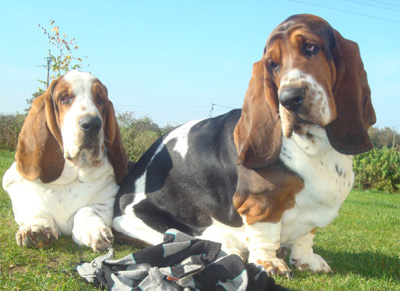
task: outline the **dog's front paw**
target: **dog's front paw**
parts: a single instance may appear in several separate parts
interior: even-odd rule
[[[291,270],[283,260],[278,258],[271,258],[269,259],[260,259],[256,261],[256,264],[261,265],[269,276],[277,276],[275,275],[284,276],[291,278],[292,276],[292,272]]]
[[[73,233],[73,240],[79,245],[85,245],[92,248],[95,251],[102,251],[106,250],[111,247],[114,240],[114,237],[111,231],[110,227],[109,227],[103,223],[99,223],[95,225],[91,223],[86,223],[88,224],[78,226],[74,226]]]
[[[305,255],[299,258],[293,257],[290,258],[290,264],[296,267],[301,271],[306,271],[308,270],[314,272],[325,272],[327,273],[331,271],[330,267],[327,263],[321,256],[317,254],[311,253],[312,254]]]
[[[54,227],[50,226],[45,226],[37,224],[29,225],[21,228],[17,231],[16,236],[16,241],[18,246],[22,247],[26,247],[43,248],[52,246],[58,238],[58,232]]]

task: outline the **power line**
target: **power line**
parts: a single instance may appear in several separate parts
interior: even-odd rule
[[[0,98],[0,100],[5,100],[20,101],[26,101],[26,99],[14,98]]]
[[[152,108],[195,108],[204,107],[208,107],[208,105],[148,105],[144,104],[140,105],[128,104],[130,105],[118,104],[113,105],[116,107],[137,107],[144,108],[142,107]]]
[[[163,105],[124,105],[116,104],[113,106],[118,107],[139,107],[144,108],[142,107],[153,108],[201,108],[208,107],[208,105],[171,105],[167,106]],[[211,107],[207,115],[207,118],[211,118],[213,113],[214,108],[215,106],[230,109],[234,109],[234,107],[223,105],[219,104],[211,103]]]
[[[289,0],[287,1],[295,2],[308,5],[329,9],[342,12],[349,13],[355,15],[362,16],[384,21],[389,22],[400,24],[400,21],[391,20],[384,18],[373,16],[371,15],[354,12],[343,9],[336,8],[322,5],[312,3],[296,0]]]
[[[400,10],[398,9],[385,7],[378,5],[370,4],[358,1],[352,0],[345,0],[347,1],[363,5],[368,6],[375,7],[391,11],[394,11],[399,12]]]
[[[212,116],[213,111],[215,106],[221,107],[223,108],[234,109],[233,107],[225,106],[226,105],[221,105],[213,103],[211,103],[211,107],[209,112],[207,116],[207,118],[211,118]]]
[[[198,108],[209,107],[209,105],[149,105],[143,104],[139,105],[129,104],[114,104],[115,107],[139,107],[158,108]],[[229,109],[233,109],[236,107],[234,107],[223,105],[212,103],[212,105]]]
[[[214,106],[216,106],[230,109],[234,109],[234,107],[233,107],[222,105],[217,104],[213,103]]]
[[[373,0],[369,0],[369,1],[382,4],[389,6],[398,7],[400,8],[400,5],[398,5],[387,3],[380,1]]]

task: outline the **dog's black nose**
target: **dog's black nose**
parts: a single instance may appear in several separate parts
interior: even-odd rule
[[[92,136],[98,134],[102,127],[102,121],[99,117],[95,116],[84,116],[86,117],[82,117],[79,121],[79,125],[82,131],[86,134]]]
[[[306,94],[306,92],[304,88],[295,88],[291,89],[288,89],[283,91],[279,96],[279,100],[280,104],[289,110],[294,111],[298,110],[301,106],[305,98]]]

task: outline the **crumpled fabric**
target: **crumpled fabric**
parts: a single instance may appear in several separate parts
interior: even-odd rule
[[[113,249],[109,249],[108,254],[98,257],[90,263],[84,263],[76,267],[79,275],[97,286],[100,285],[112,291],[138,290],[145,291],[164,290],[168,291],[183,290],[219,290],[223,291],[230,290],[257,290],[278,291],[289,290],[275,284],[274,280],[266,274],[262,268],[252,264],[246,264],[236,255],[228,255],[221,250],[221,244],[215,242],[197,239],[174,229],[169,229],[164,236],[164,243],[146,248],[118,260],[111,260],[114,256]]]

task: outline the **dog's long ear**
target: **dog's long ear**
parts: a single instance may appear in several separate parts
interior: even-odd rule
[[[337,118],[326,127],[327,132],[331,145],[338,151],[344,154],[355,155],[370,150],[373,146],[369,138],[367,130],[376,122],[376,115],[371,100],[371,93],[358,46],[355,42],[346,39],[341,36],[339,32],[335,31],[336,45],[333,49],[332,55],[333,55],[337,73],[336,82],[333,92],[337,110]]]
[[[253,65],[252,76],[244,100],[242,114],[234,131],[234,139],[238,154],[238,163],[249,169],[261,169],[273,163],[279,157],[282,140],[282,134],[281,123],[279,118],[277,89],[275,85],[271,80],[269,73],[262,60]]]
[[[105,126],[105,131],[106,135],[105,139],[107,150],[107,154],[108,158],[114,169],[115,178],[118,185],[127,174],[127,163],[128,165],[127,157],[125,151],[123,147],[119,126],[116,119],[114,108],[112,102],[108,100],[107,103],[106,121]]]
[[[57,179],[61,174],[63,170],[65,161],[63,157],[62,142],[61,136],[56,116],[52,93],[59,79],[53,81],[44,94],[35,99],[23,125],[18,140],[18,145],[15,157],[18,172],[26,179],[32,181],[38,178],[45,183],[49,183]]]

